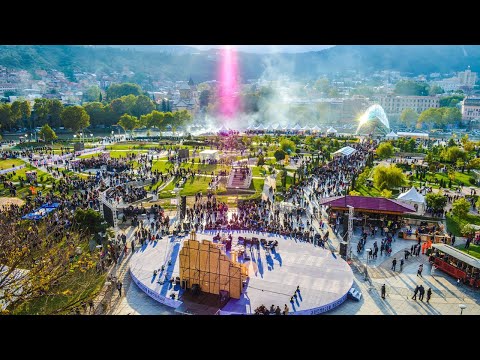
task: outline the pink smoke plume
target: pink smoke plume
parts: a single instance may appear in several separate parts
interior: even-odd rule
[[[239,96],[238,71],[239,73],[237,58],[237,54],[235,49],[229,46],[225,46],[221,51],[219,78],[220,85],[218,88],[218,94],[220,102],[220,114],[226,118],[231,118],[236,115],[239,108]]]

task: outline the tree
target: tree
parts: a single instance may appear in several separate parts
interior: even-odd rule
[[[445,93],[444,89],[441,87],[437,85],[433,85],[429,90],[429,95],[433,96],[434,95],[441,94]]]
[[[104,232],[107,230],[108,226],[104,220],[99,212],[89,208],[85,210],[81,208],[76,208],[74,215],[74,228],[84,231],[90,235],[96,234],[100,232]]]
[[[274,152],[274,156],[277,162],[285,159],[286,154],[284,150],[280,149],[278,149]]]
[[[391,198],[392,196],[392,191],[391,191],[387,189],[383,189],[380,194],[381,197],[387,198]]]
[[[447,203],[447,198],[443,195],[441,193],[437,193],[429,192],[425,197],[427,207],[431,208],[434,212],[440,211],[443,210]]]
[[[471,160],[467,163],[467,168],[468,170],[475,169],[480,169],[480,158],[475,158]]]
[[[93,282],[97,282],[100,277],[94,275],[96,263],[95,259],[89,252],[75,253],[76,248],[82,246],[87,240],[84,235],[75,231],[69,231],[61,224],[47,227],[44,221],[34,224],[29,221],[15,221],[11,218],[2,222],[0,229],[0,288],[0,302],[8,303],[7,312],[13,312],[26,303],[41,299],[52,302],[56,296],[65,298],[70,291],[69,286],[79,286],[83,289],[84,285],[92,286],[91,278]],[[78,283],[81,274],[89,274],[84,283]],[[65,306],[79,300],[74,298],[61,302]],[[37,308],[42,305],[38,303],[36,311],[41,312],[44,308]],[[73,284],[69,281],[74,277],[78,282]],[[66,237],[67,230],[70,234]],[[81,301],[86,300],[82,296]]]
[[[139,127],[139,123],[138,119],[134,116],[128,115],[129,114],[125,114],[120,117],[118,124],[120,126],[126,131],[130,131],[131,132],[135,129]]]
[[[48,119],[48,123],[50,126],[55,128],[60,126],[62,122],[61,118],[61,114],[64,107],[60,100],[56,99],[52,99],[47,103]]]
[[[12,113],[15,119],[15,122],[22,121],[23,125],[28,127],[29,126],[28,121],[31,115],[31,109],[29,101],[26,100],[22,101],[17,101],[19,100],[12,102],[11,107]]]
[[[199,104],[201,108],[205,108],[208,106],[210,98],[210,90],[206,89],[200,92],[199,99]]]
[[[295,152],[296,146],[294,142],[288,139],[284,139],[280,142],[280,146],[282,150],[288,154]]]
[[[440,98],[439,102],[439,106],[442,107],[456,107],[457,104],[463,100],[465,96],[463,95],[451,95],[453,96],[448,96]]]
[[[442,123],[443,125],[454,124],[460,121],[462,117],[462,115],[460,109],[456,108],[448,108],[444,107],[446,108],[438,108],[437,110],[441,112],[442,116]]]
[[[419,116],[414,110],[410,108],[405,108],[402,112],[400,116],[400,121],[408,127],[414,127],[417,123]]]
[[[373,175],[374,183],[375,187],[381,190],[385,189],[389,189],[397,187],[404,185],[406,180],[403,171],[395,165],[393,164],[388,166],[380,165],[375,167]]]
[[[394,149],[392,144],[389,142],[383,142],[385,143],[381,143],[376,150],[376,154],[382,159],[388,158],[392,157],[394,153]]]
[[[3,129],[9,129],[9,131],[14,124],[11,109],[11,105],[9,104],[2,104],[4,105],[0,105],[0,127]]]
[[[470,202],[464,198],[460,198],[460,199],[455,200],[452,205],[452,213],[458,217],[461,218],[465,218],[465,217],[468,213],[470,209]]]
[[[58,138],[54,130],[47,124],[45,124],[45,126],[44,124],[39,132],[39,136],[44,139],[45,142],[50,142]]]
[[[90,117],[83,107],[79,106],[71,106],[63,109],[61,113],[61,119],[65,127],[72,129],[72,131],[76,132],[89,126],[90,124]]]
[[[94,102],[101,101],[101,91],[99,87],[95,85],[88,88],[84,94],[84,101],[89,102]]]
[[[459,147],[455,146],[452,146],[442,150],[441,157],[447,161],[452,162],[450,163],[455,163],[460,159],[465,161],[467,158],[467,154],[464,150]]]
[[[415,95],[424,96],[428,95],[428,85],[424,83],[417,82],[412,80],[400,80],[400,81],[396,83],[395,90],[394,89],[395,94],[402,95]]]
[[[421,113],[418,119],[417,126],[417,128],[421,128],[423,124],[424,125],[429,128],[438,127],[443,127],[444,124],[443,121],[444,120],[442,112],[437,108],[429,108]]]
[[[371,171],[371,168],[367,166],[366,166],[362,173],[360,173],[358,177],[356,182],[358,187],[364,186],[365,185],[369,175]]]
[[[138,96],[142,94],[142,91],[139,85],[131,83],[124,83],[120,84],[114,84],[110,85],[106,91],[107,101],[111,101],[120,97],[128,95],[133,95]]]
[[[187,124],[191,122],[192,117],[189,111],[185,110],[181,110],[173,113],[173,117],[174,117],[173,121],[173,125],[178,128],[179,127],[185,126]]]
[[[155,105],[153,101],[148,97],[144,95],[139,95],[135,100],[135,102],[131,110],[131,114],[137,117],[139,117],[143,115],[151,113],[155,108]]]

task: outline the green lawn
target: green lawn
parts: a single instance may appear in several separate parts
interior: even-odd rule
[[[142,150],[138,151],[114,151],[110,152],[110,157],[113,158],[118,158],[122,157],[124,158],[128,155],[126,154],[130,154],[134,153],[136,155],[141,153],[145,153],[148,151]]]
[[[264,185],[264,179],[252,179],[252,182],[250,186],[250,190],[254,190],[258,193],[262,193]]]
[[[469,249],[465,250],[465,246],[463,244],[461,245],[456,246],[456,248],[478,259],[480,259],[480,245],[478,245],[470,244]]]
[[[365,185],[363,186],[357,186],[355,190],[359,192],[361,195],[362,196],[379,197],[381,192],[377,189],[373,187],[369,187]]]
[[[251,168],[253,176],[258,177],[262,176],[263,177],[265,173],[265,169],[261,166],[255,166]]]
[[[480,225],[480,216],[469,214],[462,218],[461,219],[451,213],[447,213],[446,218],[447,230],[456,236],[462,236],[461,231],[462,227],[468,224]]]
[[[455,180],[451,183],[453,184],[467,186],[467,187],[472,186],[472,185],[469,180],[472,176],[467,173],[455,172]],[[439,180],[443,179],[446,183],[448,187],[449,179],[448,174],[442,173],[437,173],[436,172],[435,177]]]
[[[180,192],[180,195],[191,196],[201,192],[205,195],[208,191],[208,185],[212,178],[210,177],[196,177],[193,179],[188,179],[185,183],[183,188]],[[226,191],[225,187],[219,186],[218,191],[217,189],[217,194],[221,194]]]
[[[175,197],[175,194],[171,192],[175,187],[175,184],[174,186],[176,179],[169,184],[159,193],[158,197],[161,199],[170,198]]]
[[[174,165],[166,160],[154,160],[153,163],[152,167],[152,171],[158,170],[159,171],[163,173],[169,171],[169,170],[174,168]]]
[[[159,145],[160,144],[151,142],[147,143],[139,142],[131,142],[127,143],[121,143],[112,145],[108,145],[106,146],[106,150],[129,150],[142,149],[146,149],[155,148],[159,146]]]
[[[6,169],[18,166],[24,164],[25,164],[25,162],[19,159],[7,159],[5,160],[0,160],[0,170]]]

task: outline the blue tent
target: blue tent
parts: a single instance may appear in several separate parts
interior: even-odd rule
[[[51,204],[45,204],[40,207],[36,209],[30,213],[23,216],[22,219],[29,220],[39,220],[43,218],[49,214],[51,212],[58,208],[60,204],[58,203],[53,203]]]

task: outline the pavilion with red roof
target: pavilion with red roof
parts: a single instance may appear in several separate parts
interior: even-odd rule
[[[319,205],[329,206],[331,210],[348,211],[348,206],[354,207],[355,212],[366,213],[376,213],[394,215],[401,215],[405,213],[412,213],[416,212],[415,208],[412,205],[396,200],[379,197],[353,196],[348,195],[346,196],[340,196],[325,198],[319,201]]]

